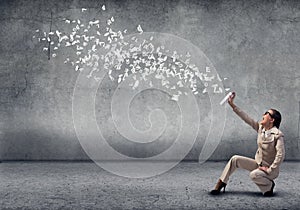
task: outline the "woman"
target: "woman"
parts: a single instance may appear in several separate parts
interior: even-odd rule
[[[230,175],[234,172],[236,168],[242,168],[250,171],[250,177],[254,182],[260,189],[264,196],[272,196],[275,184],[273,180],[278,177],[279,173],[279,167],[283,160],[285,154],[283,134],[279,129],[281,121],[281,115],[276,109],[271,109],[264,113],[261,121],[257,122],[252,119],[244,112],[234,104],[235,93],[234,92],[228,100],[228,102],[233,109],[233,111],[255,130],[257,131],[258,135],[257,139],[258,149],[255,156],[255,159],[253,159],[241,156],[235,155],[231,158],[224,169],[222,174],[215,187],[215,189],[210,192],[213,196],[219,194],[223,187],[223,192],[225,192],[225,188],[228,182]]]

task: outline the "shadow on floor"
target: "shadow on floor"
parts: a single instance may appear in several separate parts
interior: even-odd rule
[[[257,191],[258,192],[250,191],[227,191],[224,193],[222,192],[218,195],[212,195],[208,192],[209,195],[214,196],[223,196],[221,197],[228,196],[236,196],[240,195],[240,196],[257,197],[264,197],[262,193]],[[274,192],[274,195],[270,197],[285,197],[286,195],[286,193],[282,192],[276,193],[278,192]]]

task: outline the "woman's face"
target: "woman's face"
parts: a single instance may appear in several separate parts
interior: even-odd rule
[[[261,122],[260,120],[260,124],[264,126],[265,128],[272,127],[273,127],[274,118],[273,117],[273,112],[272,110],[268,110],[268,111],[264,113]]]

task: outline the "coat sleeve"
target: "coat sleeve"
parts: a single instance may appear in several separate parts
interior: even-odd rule
[[[269,173],[269,174],[275,169],[279,167],[279,166],[282,162],[285,156],[285,152],[284,141],[283,134],[280,134],[280,137],[279,137],[275,146],[276,153],[275,158],[273,162],[269,168],[267,169],[267,173]]]
[[[258,132],[259,127],[259,123],[258,122],[254,120],[250,117],[243,111],[238,107],[236,105],[233,109],[234,112],[244,121],[248,124],[255,130]]]

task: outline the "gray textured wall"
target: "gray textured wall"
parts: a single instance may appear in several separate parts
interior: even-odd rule
[[[117,27],[134,31],[137,25],[141,24],[145,32],[159,32],[173,34],[189,41],[202,50],[212,62],[221,76],[229,78],[224,84],[237,92],[236,103],[258,121],[266,109],[273,107],[279,109],[283,116],[281,131],[285,132],[287,159],[299,159],[300,63],[300,1],[294,1],[158,1],[70,1],[32,1],[0,0],[0,7],[0,158],[4,160],[26,159],[27,160],[88,159],[80,145],[75,133],[72,118],[72,96],[75,83],[78,74],[59,57],[48,60],[47,53],[42,52],[41,44],[31,37],[36,29],[49,30],[52,12],[53,29],[62,27],[59,20],[65,16],[76,17],[77,13],[82,7],[89,8],[90,14],[97,18],[115,17]],[[226,159],[235,154],[253,156],[256,149],[256,133],[229,110],[222,140],[211,159]],[[175,104],[167,100],[165,95],[158,91],[146,91],[132,102],[132,114],[134,123],[144,129],[150,125],[140,123],[143,118],[139,117],[145,115],[145,106],[150,104],[164,110],[171,124],[168,128],[176,127],[178,115]],[[174,136],[172,130],[166,131],[162,144],[149,146],[147,150],[136,147],[130,147],[122,145],[122,138],[113,127],[104,127],[106,135],[121,152],[134,156],[153,155],[166,148]],[[109,108],[105,104],[115,87],[107,82],[100,87],[99,98],[96,102],[99,108],[97,118],[100,124],[109,120]],[[202,126],[193,148],[186,159],[197,159],[208,127]],[[202,116],[201,121],[203,125],[208,121],[207,106],[200,109]],[[107,9],[105,14],[96,13],[104,3]],[[197,99],[200,103],[208,99],[200,95]]]

